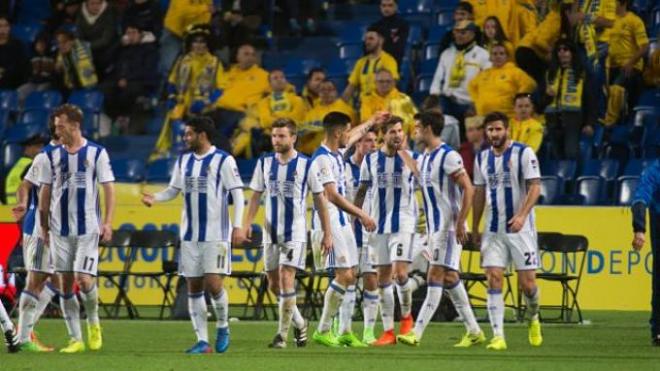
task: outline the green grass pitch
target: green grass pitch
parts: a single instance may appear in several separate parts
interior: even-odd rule
[[[73,355],[49,354],[14,354],[0,353],[0,370],[86,370],[90,371],[113,370],[311,370],[345,370],[575,370],[660,370],[660,347],[651,347],[646,323],[648,314],[637,312],[586,312],[584,316],[592,322],[587,325],[544,325],[544,345],[533,349],[527,342],[527,333],[525,324],[505,324],[509,350],[502,352],[487,351],[484,346],[458,350],[451,347],[463,333],[463,325],[456,323],[430,324],[420,347],[409,347],[401,345],[385,348],[349,349],[329,349],[310,343],[306,348],[298,349],[292,344],[285,350],[272,350],[265,347],[276,331],[276,322],[231,322],[232,341],[228,353],[190,356],[181,353],[195,341],[190,323],[186,321],[124,320],[101,320],[104,331],[104,348],[100,351]],[[37,326],[41,338],[45,343],[60,347],[65,344],[65,328],[62,320],[51,319],[41,321]],[[483,330],[490,336],[489,324],[481,323]],[[214,333],[210,323],[210,335]]]

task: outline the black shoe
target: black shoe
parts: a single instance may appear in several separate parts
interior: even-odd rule
[[[5,343],[7,347],[9,353],[15,353],[19,351],[19,344],[17,334],[15,330],[13,331],[9,330],[4,333]]]
[[[268,346],[270,348],[277,349],[281,349],[286,348],[286,342],[282,337],[280,334],[276,334],[273,340]]]
[[[655,346],[660,346],[660,334],[658,335],[654,335],[656,336],[652,337],[652,345]]]
[[[294,326],[293,332],[294,334],[295,342],[297,347],[305,347],[307,343],[308,321],[304,319],[304,324],[302,328],[299,329]]]

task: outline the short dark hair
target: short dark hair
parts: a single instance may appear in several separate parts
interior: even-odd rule
[[[502,122],[505,128],[508,128],[509,124],[509,120],[506,114],[503,113],[498,111],[494,111],[486,115],[483,122],[484,127],[487,128],[491,122],[492,123],[499,121],[503,121]]]
[[[334,111],[325,115],[323,119],[323,126],[327,134],[333,132],[338,128],[342,128],[351,123],[351,119],[347,114],[340,112]]]
[[[513,100],[514,104],[518,99],[526,98],[529,99],[532,104],[534,104],[533,98],[531,93],[519,93],[517,94],[516,94]]]
[[[466,1],[462,1],[458,3],[455,10],[459,10],[460,9],[465,11],[471,14],[474,14],[474,10],[472,4]]]
[[[196,116],[186,121],[185,125],[191,127],[195,133],[199,134],[200,133],[205,133],[209,141],[212,141],[215,135],[215,125],[212,119],[208,117],[202,116]]]
[[[384,134],[393,126],[398,123],[400,123],[403,125],[404,120],[402,118],[398,116],[392,115],[381,125],[381,133]]]
[[[297,126],[294,120],[293,120],[289,118],[278,118],[271,125],[272,129],[279,128],[284,128],[284,127],[288,128],[291,135],[297,135]]]
[[[71,31],[70,30],[63,27],[55,31],[54,35],[55,39],[58,35],[60,35],[64,36],[67,40],[74,40],[75,38],[75,34]]]
[[[384,39],[387,37],[383,29],[380,27],[374,24],[374,25],[369,26],[366,31],[367,32],[373,32],[377,33],[380,37]]]
[[[315,67],[311,69],[310,69],[308,73],[307,72],[306,81],[312,80],[310,79],[317,73],[322,73],[326,76],[326,72],[324,68],[320,67]]]
[[[434,135],[436,136],[440,136],[444,127],[444,115],[438,110],[432,109],[428,109],[430,110],[425,110],[419,113],[415,114],[414,119],[419,121],[420,124],[424,127],[430,126]]]
[[[77,106],[69,103],[67,103],[55,108],[52,114],[54,118],[63,115],[65,115],[69,121],[77,122],[78,124],[82,126],[83,118],[83,113],[81,109]]]

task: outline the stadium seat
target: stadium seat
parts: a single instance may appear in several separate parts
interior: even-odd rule
[[[623,176],[618,178],[617,190],[616,195],[616,204],[620,206],[628,206],[632,200],[640,178],[639,176]]]
[[[409,33],[407,39],[407,45],[410,47],[415,47],[420,45],[424,41],[423,36],[423,30],[421,26],[417,25],[411,25],[409,29]]]
[[[430,60],[425,60],[421,63],[420,74],[429,75],[433,75],[435,72],[438,64],[438,60],[436,59],[428,59]]]
[[[23,154],[23,149],[21,145],[16,143],[8,142],[3,145],[2,150],[2,170],[1,168],[3,174],[7,174],[9,170]]]
[[[615,180],[618,175],[619,169],[619,162],[615,160],[609,159],[600,160],[594,159],[596,160],[588,160],[582,163],[582,167],[581,176],[598,176],[602,177],[605,181],[610,182]]]
[[[588,140],[580,140],[579,145],[580,159],[580,163],[584,163],[592,158],[593,147],[592,143]]]
[[[446,26],[452,25],[453,23],[453,9],[451,8],[447,8],[445,9],[439,10],[436,17],[437,25]]]
[[[541,188],[540,195],[539,204],[545,205],[549,205],[556,204],[559,199],[559,195],[561,194],[560,189],[561,180],[556,176],[541,176]]]
[[[99,91],[95,90],[74,90],[68,99],[68,103],[74,104],[81,108],[85,112],[92,112],[96,114],[100,114],[103,108],[103,104],[104,98],[103,94]]]
[[[41,110],[33,110],[31,111],[27,111],[23,112],[17,124],[17,125],[38,125],[41,127],[46,128],[47,126],[49,113],[45,111]]]
[[[321,63],[317,60],[313,59],[288,58],[284,67],[284,72],[286,76],[293,75],[301,75],[306,76],[311,69],[321,67]]]
[[[9,143],[19,143],[35,135],[40,134],[45,134],[47,130],[45,125],[45,121],[37,123],[23,124],[15,125],[7,129],[4,138],[4,142]]]
[[[364,52],[363,45],[362,43],[348,43],[340,46],[339,49],[339,57],[342,59],[358,59],[363,56]]]
[[[26,99],[24,104],[23,111],[36,110],[44,110],[48,111],[53,109],[58,106],[62,103],[62,95],[58,91],[52,90],[48,90],[44,91],[35,91],[29,94]]]
[[[623,171],[622,176],[640,176],[645,168],[651,163],[647,160],[637,159],[630,159],[626,164]]]
[[[433,75],[420,75],[417,79],[416,88],[416,92],[425,93],[423,94],[428,94],[432,83],[433,77]]]
[[[642,106],[659,107],[660,105],[660,88],[656,88],[654,89],[647,89],[642,92],[638,101],[638,106]]]
[[[51,6],[49,1],[37,0],[20,0],[18,8],[18,23],[28,23],[43,22],[51,16],[52,12]]]
[[[146,177],[145,178],[147,182],[162,183],[166,183],[170,180],[173,168],[176,162],[176,158],[168,158],[166,159],[159,159],[152,162],[147,165]]]
[[[405,14],[428,13],[432,12],[433,6],[433,0],[398,0],[398,6],[400,13]]]
[[[451,30],[451,26],[445,25],[439,25],[431,28],[430,29],[428,34],[427,41],[429,43],[439,43],[443,38],[446,33]]]
[[[356,59],[342,59],[338,57],[330,60],[326,66],[326,70],[329,77],[346,76],[350,74],[356,62]]]
[[[26,48],[26,51],[29,51],[31,46],[34,42],[37,36],[41,31],[43,27],[41,24],[34,22],[30,22],[28,23],[19,23],[11,25],[11,35],[22,42]]]
[[[561,190],[564,190],[567,184],[570,184],[576,175],[577,169],[577,165],[576,161],[570,160],[561,160],[557,161],[549,161],[545,163],[542,170],[542,174],[552,175],[556,175],[560,178],[562,183]]]
[[[600,205],[604,203],[603,197],[605,188],[603,179],[598,176],[584,176],[578,178],[576,182],[576,195],[581,196],[582,200],[582,205],[590,205],[588,206]]]
[[[660,155],[660,129],[657,122],[651,122],[645,125],[644,124],[644,129],[641,142],[641,154],[643,158],[651,159],[656,158]]]
[[[362,43],[364,34],[367,28],[367,25],[363,23],[346,22],[342,22],[339,29],[336,31],[338,36],[337,47],[346,44],[351,44]]]
[[[424,49],[423,60],[428,60],[432,59],[437,61],[439,57],[439,52],[440,44],[436,43],[430,43],[425,45]]]
[[[17,112],[19,108],[18,101],[18,93],[14,90],[0,90],[0,110],[12,113]]]
[[[115,177],[118,182],[123,182],[136,183],[141,181],[144,179],[145,167],[144,161],[136,159],[113,159],[111,162],[112,167]]]

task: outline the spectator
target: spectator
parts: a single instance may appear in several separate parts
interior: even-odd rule
[[[255,42],[258,29],[262,22],[263,17],[261,13],[261,3],[257,0],[222,0],[222,11],[214,14],[212,22],[214,29],[214,34],[217,35],[219,42],[223,51],[224,55],[235,56],[237,50],[241,45]],[[232,59],[231,63],[236,62]]]
[[[548,129],[548,139],[550,140],[553,157],[559,159],[577,159],[579,151],[579,142],[580,134],[592,135],[597,113],[593,101],[593,94],[589,94],[587,88],[585,68],[582,61],[578,56],[576,46],[570,41],[566,39],[561,39],[557,42],[553,55],[553,59],[547,75],[548,85],[546,91],[549,103],[545,109],[546,125]]]
[[[653,52],[651,54],[648,59],[648,64],[647,64],[643,74],[644,81],[647,86],[651,88],[655,88],[660,87],[660,38],[656,37],[656,45]],[[660,35],[660,31],[659,29],[658,35]]]
[[[271,126],[272,122],[279,118],[288,118],[293,120],[299,125],[303,122],[306,109],[305,104],[302,98],[296,95],[295,91],[287,91],[289,85],[282,70],[276,69],[269,73],[269,80],[271,93],[259,101],[257,105],[258,119],[261,128],[264,134],[270,137]]]
[[[494,16],[499,19],[504,28],[505,34],[508,34],[508,28],[513,7],[514,7],[515,1],[511,0],[466,0],[470,2],[474,10],[474,21],[479,27],[483,29],[486,19],[490,16]]]
[[[184,34],[189,27],[196,24],[209,24],[214,8],[213,5],[213,0],[178,0],[169,2],[169,6],[165,15],[162,34],[159,41],[160,49],[160,59],[159,72],[163,75],[168,75],[173,64],[180,52],[183,41]]]
[[[131,112],[138,98],[147,95],[158,86],[157,63],[158,54],[155,42],[155,36],[149,31],[142,31],[137,24],[128,24],[125,29],[124,35],[121,40],[122,46],[119,51],[114,72],[107,80],[103,82],[101,88],[105,96],[105,104],[106,112],[111,118],[116,120],[122,132],[139,133],[141,128],[129,125]]]
[[[44,145],[48,143],[48,139],[40,133],[27,139],[20,144],[23,146],[23,156],[14,164],[7,174],[5,181],[5,190],[6,200],[8,205],[15,205],[17,202],[16,194],[23,179],[30,167],[36,155],[41,152]]]
[[[54,86],[55,80],[55,59],[49,48],[49,41],[45,33],[42,33],[34,40],[32,57],[30,60],[31,72],[27,83],[20,86],[17,90],[21,104],[29,94],[35,91],[42,91],[50,89]]]
[[[316,106],[320,99],[320,94],[321,84],[326,78],[326,74],[324,69],[320,68],[313,68],[308,72],[305,86],[302,93],[302,96],[308,108],[312,108]]]
[[[185,37],[185,54],[176,61],[168,80],[168,91],[169,95],[168,104],[170,108],[170,118],[174,120],[182,119],[186,116],[199,114],[211,111],[225,88],[226,76],[223,66],[219,59],[210,53],[209,45],[210,37],[210,31],[207,25],[198,25],[189,27]]]
[[[468,85],[468,89],[478,115],[487,115],[488,113],[498,111],[504,113],[509,117],[513,117],[513,103],[515,95],[521,93],[533,92],[536,88],[536,82],[522,70],[514,65],[512,62],[508,62],[509,57],[505,45],[497,44],[492,46],[491,57],[492,67],[479,73]]]
[[[455,25],[462,21],[474,21],[474,14],[472,5],[466,1],[460,1],[457,5],[453,13],[453,21]],[[439,50],[439,54],[441,54],[454,43],[453,29],[445,33],[443,37],[440,41]],[[476,40],[482,40],[481,31],[477,26],[474,31]],[[434,40],[428,40],[432,42],[436,40]]]
[[[310,156],[318,148],[324,137],[324,133],[322,123],[324,116],[331,112],[340,112],[345,114],[352,118],[353,125],[357,124],[357,120],[356,113],[353,108],[346,103],[343,99],[338,98],[338,91],[333,81],[326,79],[319,84],[319,96],[315,105],[308,110],[298,135],[300,139],[298,143],[300,151]]]
[[[130,0],[128,6],[124,12],[124,29],[129,25],[133,25],[144,32],[149,32],[155,35],[160,35],[162,27],[162,16],[158,2],[154,0]]]
[[[547,0],[523,0],[521,1],[516,1],[513,5],[507,32],[506,35],[513,46],[517,45],[524,35],[534,31],[545,14],[547,7]]]
[[[635,107],[643,87],[642,76],[644,62],[643,57],[648,53],[649,42],[643,21],[627,8],[628,0],[617,0],[616,13],[616,19],[610,33],[610,48],[608,62],[610,68],[609,73],[610,82],[606,114],[602,122],[606,125],[613,125],[617,123],[626,101],[626,93],[628,107]]]
[[[301,35],[303,29],[299,21],[304,21],[306,31],[311,34],[316,33],[317,27],[315,19],[319,17],[323,4],[322,0],[286,0],[286,9],[288,12],[288,21],[290,30],[293,35]]]
[[[380,0],[380,10],[383,17],[371,26],[381,29],[381,34],[385,35],[384,41],[383,50],[395,58],[399,66],[404,56],[409,30],[409,24],[398,12],[398,8],[396,0]]]
[[[61,0],[56,2],[52,7],[54,9],[54,13],[48,19],[46,23],[46,30],[49,35],[54,35],[58,29],[66,29],[70,31],[74,31],[79,11],[80,11],[82,0]]]
[[[91,88],[97,86],[98,80],[92,59],[91,51],[87,43],[81,41],[75,38],[73,33],[64,29],[60,29],[55,34],[55,38],[57,43],[56,70],[62,77],[63,89],[69,91],[76,89]]]
[[[471,179],[473,178],[474,161],[478,153],[483,150],[488,148],[489,146],[485,138],[483,123],[484,116],[473,116],[465,118],[466,136],[466,141],[461,144],[459,151],[464,163],[465,168]]]
[[[514,101],[514,107],[515,117],[510,121],[509,130],[512,140],[525,144],[534,150],[535,154],[539,150],[543,139],[544,131],[543,124],[533,117],[534,109],[531,94],[527,93],[516,94]]]
[[[398,70],[398,65],[395,59],[389,54],[383,50],[384,36],[379,29],[372,26],[366,31],[364,43],[366,55],[358,59],[348,79],[348,85],[343,94],[343,98],[346,102],[350,101],[355,91],[359,89],[360,100],[365,96],[371,93],[375,90],[375,72],[381,69],[388,69],[392,74],[394,79],[398,81],[399,77]]]
[[[376,86],[375,91],[367,95],[362,99],[360,112],[360,116],[362,123],[378,112],[383,111],[387,111],[392,115],[397,116],[403,119],[403,128],[405,133],[412,138],[414,127],[414,116],[417,112],[415,105],[409,96],[399,91],[396,87],[396,82],[392,73],[386,69],[377,70],[376,77]]]
[[[10,37],[11,27],[9,20],[6,16],[0,15],[0,89],[15,89],[25,82],[28,74],[27,68],[28,64],[28,60],[26,56],[24,45],[18,40]]]
[[[491,66],[488,53],[485,49],[477,45],[475,40],[477,27],[470,21],[459,21],[454,27],[454,44],[442,53],[430,88],[430,95],[425,103],[426,107],[435,107],[439,103],[444,113],[463,121],[467,109],[472,106],[472,100],[468,92],[468,84],[477,74]]]
[[[77,31],[80,39],[90,43],[95,68],[101,79],[110,72],[119,46],[119,42],[117,32],[118,16],[115,9],[105,0],[86,0],[81,7],[76,23],[78,29]]]
[[[490,16],[486,18],[484,25],[481,42],[481,46],[488,51],[489,55],[491,52],[492,46],[496,44],[501,44],[505,46],[510,59],[512,59],[514,51],[513,46],[505,34],[501,24],[498,18],[494,16]]]

